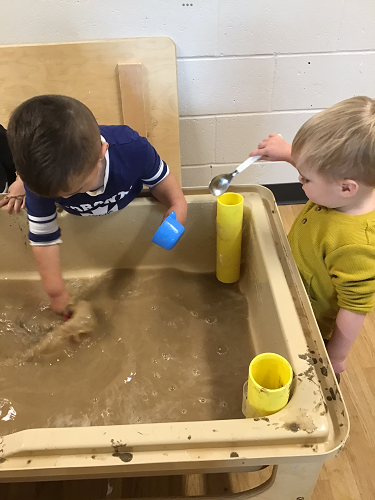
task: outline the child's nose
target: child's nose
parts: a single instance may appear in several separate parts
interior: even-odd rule
[[[300,183],[303,184],[303,178],[300,174],[298,178]]]

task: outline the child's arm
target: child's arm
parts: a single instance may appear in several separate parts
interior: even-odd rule
[[[164,205],[167,207],[167,211],[164,216],[163,221],[168,216],[170,212],[175,211],[178,220],[181,224],[185,223],[187,212],[187,203],[183,194],[182,190],[173,174],[169,173],[164,179],[155,186],[150,189],[153,196]]]
[[[70,299],[63,280],[60,265],[59,244],[52,244],[54,245],[38,246],[32,246],[33,252],[42,281],[45,290],[49,297],[51,309],[58,313],[62,313],[69,303]]]
[[[4,209],[10,214],[14,213],[18,214],[20,212],[21,208],[25,208],[25,190],[23,182],[18,175],[15,181],[9,186],[8,192],[0,201],[0,208],[5,207]]]
[[[345,369],[345,360],[363,325],[366,315],[357,313],[341,308],[337,316],[335,325],[332,336],[327,346],[327,350],[335,373],[342,373]]]
[[[267,138],[263,139],[263,141],[258,144],[258,148],[250,153],[249,156],[261,156],[260,160],[277,161],[285,161],[293,164],[291,156],[291,145],[286,142],[280,135],[276,134],[270,134]]]
[[[58,313],[62,313],[69,303],[69,296],[63,280],[60,265],[60,258],[59,243],[61,243],[61,232],[57,220],[57,216],[55,203],[53,199],[41,197],[31,191],[25,185],[26,195],[26,206],[29,225],[29,239],[37,266],[45,290],[50,300],[50,305],[51,309]]]

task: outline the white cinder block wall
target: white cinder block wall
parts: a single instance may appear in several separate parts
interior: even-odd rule
[[[261,139],[271,132],[281,133],[289,142],[301,124],[315,112],[347,97],[364,94],[375,97],[375,0],[316,0],[308,2],[300,0],[189,0],[102,0],[13,0],[2,4],[0,22],[0,44],[41,43],[149,36],[168,36],[175,41],[177,47],[183,186],[206,186],[213,175],[230,170],[244,160]],[[236,178],[239,183],[284,183],[298,180],[294,169],[286,164],[263,164],[255,165]]]

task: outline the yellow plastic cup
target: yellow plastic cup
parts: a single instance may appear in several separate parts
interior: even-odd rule
[[[285,358],[275,353],[264,353],[255,357],[251,362],[249,368],[249,374],[247,386],[247,399],[244,412],[246,417],[250,418],[256,416],[265,416],[273,414],[284,408],[288,402],[290,394],[290,390],[293,377],[293,371],[291,366]]]
[[[217,218],[216,222],[217,232],[217,245],[216,274],[218,281],[225,283],[234,283],[240,278],[241,252],[243,212],[243,197],[236,193],[229,192],[222,195],[218,198],[217,205]]]

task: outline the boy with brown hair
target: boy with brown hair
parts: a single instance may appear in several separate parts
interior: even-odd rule
[[[56,203],[69,213],[80,216],[106,215],[122,209],[138,196],[144,185],[148,186],[154,197],[167,207],[164,218],[173,210],[178,220],[184,225],[187,211],[187,204],[179,184],[167,166],[147,140],[127,126],[99,126],[90,110],[81,102],[70,97],[58,95],[40,95],[27,100],[14,110],[9,121],[7,136],[17,171],[26,187],[26,206],[29,224],[29,238],[45,290],[50,298],[51,308],[61,314],[69,303],[70,299],[63,280],[60,267],[59,246],[61,233],[57,222]]]
[[[375,301],[375,100],[361,96],[345,100],[313,116],[298,131],[290,147],[280,135],[272,134],[262,141],[250,156],[260,155],[265,160],[290,162],[298,171],[300,182],[309,200],[295,221],[288,236],[292,252],[311,302],[323,338],[327,341],[327,349],[333,368],[337,374],[345,370],[345,360],[363,324],[366,314],[372,311]]]

